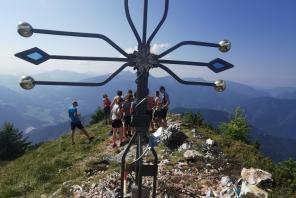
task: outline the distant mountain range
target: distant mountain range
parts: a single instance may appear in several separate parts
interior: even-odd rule
[[[201,109],[216,110],[216,112],[208,112],[210,118],[217,117],[216,121],[221,118],[220,113],[224,112],[222,117],[234,111],[237,106],[244,108],[248,119],[253,126],[260,131],[264,131],[264,135],[286,139],[296,139],[295,131],[296,127],[296,99],[294,95],[296,88],[280,88],[264,90],[260,90],[246,85],[234,82],[227,82],[227,88],[225,92],[217,93],[213,88],[181,85],[170,77],[166,77],[156,78],[150,75],[149,82],[149,88],[152,96],[161,84],[166,87],[171,99],[170,109],[180,107],[190,109]],[[128,89],[136,90],[135,74],[128,72],[122,72],[119,76],[115,77],[111,82],[104,86],[95,88],[71,87],[37,86],[33,89],[29,91],[23,90],[18,86],[18,77],[6,75],[0,75],[0,124],[5,121],[11,121],[19,128],[28,132],[33,129],[34,133],[42,134],[46,137],[50,132],[49,128],[64,123],[68,121],[66,111],[72,100],[74,99],[78,100],[80,110],[83,115],[89,115],[94,112],[97,107],[101,105],[102,95],[106,92],[111,98],[115,95],[115,91],[119,89],[126,93]],[[59,71],[54,71],[33,76],[37,80],[56,80],[73,81],[96,82],[104,80],[108,75],[99,76],[95,77],[90,74],[82,74],[73,72]],[[46,138],[42,138],[42,135],[39,135],[38,141]],[[204,79],[189,79],[202,81]],[[33,135],[29,136],[33,139]]]

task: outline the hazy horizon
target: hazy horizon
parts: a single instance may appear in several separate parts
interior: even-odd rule
[[[222,58],[234,64],[234,68],[218,74],[214,73],[207,68],[201,67],[168,65],[181,77],[191,77],[202,78],[208,81],[213,81],[219,79],[227,80],[258,87],[293,87],[296,83],[296,58],[294,52],[296,29],[296,14],[293,9],[296,5],[296,1],[288,0],[283,3],[275,0],[266,0],[258,1],[254,0],[244,1],[231,0],[226,2],[216,0],[212,2],[191,0],[185,2],[171,0],[167,19],[152,44],[152,51],[157,54],[183,40],[192,40],[212,42],[217,42],[226,38],[232,42],[232,48],[230,52],[225,54],[221,53],[216,49],[211,49],[203,47],[188,47],[180,48],[166,58],[171,59],[207,62],[216,58]],[[70,38],[37,34],[29,38],[22,38],[17,33],[16,28],[18,21],[26,21],[36,28],[97,33],[105,34],[125,50],[130,53],[136,46],[136,41],[127,23],[124,12],[123,1],[102,0],[99,2],[94,0],[86,1],[78,0],[74,3],[69,0],[60,1],[56,0],[50,0],[35,1],[31,0],[23,1],[12,0],[2,2],[2,11],[0,15],[0,20],[4,34],[1,36],[0,57],[0,74],[32,75],[58,69],[79,72],[88,72],[102,75],[110,73],[121,65],[116,63],[77,61],[64,61],[52,60],[37,66],[16,58],[14,54],[33,47],[38,47],[48,53],[54,55],[104,56],[119,57],[119,54],[101,40],[80,38]],[[163,1],[151,0],[149,4],[148,26],[149,34],[154,29],[163,12]],[[131,15],[141,35],[143,1],[130,0]],[[165,72],[155,69],[150,74],[157,76],[165,76]]]

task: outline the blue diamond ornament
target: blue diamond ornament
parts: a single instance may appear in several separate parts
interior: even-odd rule
[[[213,71],[216,73],[218,73],[231,68],[235,66],[230,63],[219,58],[218,58],[214,60],[210,62],[209,61],[209,65],[208,67]]]
[[[47,54],[47,53],[36,47],[34,48],[15,54],[15,56],[29,62],[33,64],[38,65],[50,59],[50,55]]]

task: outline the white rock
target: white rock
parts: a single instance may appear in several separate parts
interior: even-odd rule
[[[46,194],[42,194],[41,197],[42,198],[47,198],[47,195]]]
[[[198,158],[196,157],[202,157],[203,155],[197,151],[195,150],[187,150],[183,155],[186,160],[193,160]]]
[[[190,148],[190,145],[187,143],[183,143],[178,149],[178,151],[186,150]]]
[[[205,198],[215,198],[216,196],[214,192],[210,189],[209,191],[208,189],[208,193],[207,191]]]
[[[268,193],[265,191],[259,188],[255,185],[248,184],[245,180],[244,182],[243,180],[240,194],[240,198],[243,195],[247,195],[249,193],[254,195],[259,198],[266,198],[268,197]]]
[[[209,139],[206,140],[206,144],[210,146],[212,146],[214,144],[214,140],[213,140],[209,138]]]
[[[229,177],[228,176],[224,176],[223,178],[222,176],[220,183],[222,184],[220,185],[224,187],[225,186],[227,186],[227,184],[231,182]]]
[[[252,168],[249,169],[243,168],[241,172],[241,176],[243,180],[244,180],[249,184],[254,185],[258,185],[261,181],[266,180],[272,180],[272,175],[269,173],[260,169],[256,169]]]

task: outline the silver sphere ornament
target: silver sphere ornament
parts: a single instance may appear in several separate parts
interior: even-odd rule
[[[219,50],[224,53],[229,51],[231,48],[231,42],[228,40],[227,39],[220,41],[219,44],[220,45]]]
[[[215,82],[215,86],[214,87],[217,92],[222,92],[226,89],[226,85],[224,80],[218,80],[216,81]]]
[[[32,89],[35,85],[34,79],[32,77],[28,76],[22,76],[19,83],[22,88],[28,90]]]
[[[17,27],[17,30],[20,35],[24,37],[29,37],[33,35],[33,30],[32,26],[28,23],[24,22],[20,23],[19,23]]]

